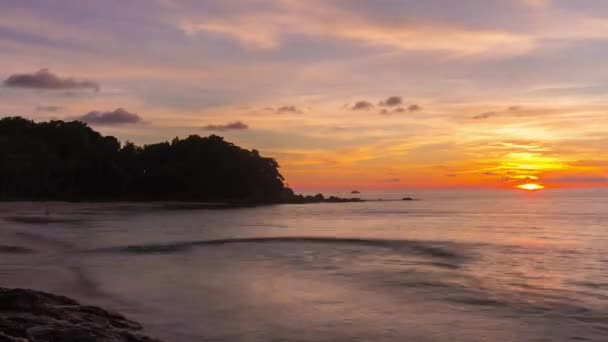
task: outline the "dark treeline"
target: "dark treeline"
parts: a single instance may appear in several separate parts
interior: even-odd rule
[[[262,157],[256,150],[249,151],[226,141],[221,137],[213,135],[206,137],[194,136],[140,147],[128,142],[122,146],[116,138],[99,134],[84,123],[76,121],[71,122],[55,121],[37,123],[18,117],[0,118],[0,200],[150,200],[209,201],[267,203],[280,202],[284,196],[294,194],[283,185],[283,178],[278,169],[279,165],[274,159]]]

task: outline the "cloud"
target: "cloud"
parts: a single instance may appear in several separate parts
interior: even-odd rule
[[[499,114],[495,112],[485,112],[480,114],[479,114],[472,117],[472,119],[477,120],[484,120],[497,115]]]
[[[75,119],[91,124],[106,125],[116,125],[131,124],[138,123],[142,121],[141,117],[138,114],[129,112],[123,108],[119,108],[113,111],[92,111],[81,116]]]
[[[409,111],[410,112],[414,112],[422,110],[422,108],[418,105],[414,104],[407,107],[408,108],[402,107],[400,106],[392,110],[392,111],[388,109],[381,109],[379,113],[382,115],[386,115],[404,113]],[[381,102],[384,103],[386,102]]]
[[[40,105],[35,108],[37,111],[54,112],[55,112],[63,108],[64,107],[59,106],[49,105]]]
[[[87,89],[98,91],[100,90],[100,86],[95,82],[88,80],[77,80],[73,78],[63,78],[58,76],[47,69],[42,69],[32,74],[15,74],[10,76],[4,81],[4,85],[8,87],[21,88],[41,89],[48,90],[64,90]]]
[[[385,178],[387,179],[383,179],[379,180],[380,182],[387,183],[396,183],[400,182],[400,179],[398,178]]]
[[[416,104],[413,104],[408,107],[408,111],[412,112],[421,111],[423,109],[420,105]]]
[[[301,114],[303,111],[298,108],[294,106],[282,106],[278,108],[277,107],[276,113],[281,114],[290,113]]]
[[[262,11],[234,11],[223,16],[183,19],[178,22],[179,28],[190,37],[201,33],[212,34],[232,38],[247,48],[260,49],[280,49],[291,34],[296,34],[345,41],[351,41],[376,46],[385,46],[404,50],[427,51],[435,51],[467,55],[488,53],[495,54],[516,54],[530,51],[535,45],[534,37],[507,30],[494,29],[472,28],[456,23],[420,23],[416,20],[402,20],[398,23],[382,22],[347,8],[352,6],[340,6],[341,2],[325,1],[290,1],[265,2],[268,6]]]
[[[591,167],[608,167],[608,160],[581,160],[574,162],[570,163],[570,165],[574,166]]]
[[[398,96],[392,96],[381,102],[379,104],[380,106],[393,107],[399,106],[403,104],[403,102],[402,97]]]
[[[220,131],[239,130],[245,130],[249,128],[249,126],[244,123],[240,121],[236,121],[223,125],[219,125],[211,124],[203,127],[203,129],[208,130]]]
[[[391,111],[392,110],[386,109],[381,109],[379,113],[382,115],[388,115],[398,113],[402,113],[406,111],[407,110],[402,107],[398,107]]]
[[[357,111],[362,110],[369,110],[373,108],[375,106],[370,102],[362,100],[355,103],[351,108],[351,110]]]
[[[523,5],[536,9],[543,8],[550,6],[552,1],[550,0],[520,0]]]
[[[604,176],[593,176],[575,175],[567,176],[551,178],[544,178],[543,181],[547,183],[596,183],[594,184],[603,183],[608,183],[608,177]]]

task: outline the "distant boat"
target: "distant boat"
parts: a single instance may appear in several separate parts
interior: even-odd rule
[[[356,190],[354,190],[350,193],[353,194],[360,194],[360,191]]]
[[[410,197],[405,197],[401,199],[404,201],[411,201],[414,199]]]

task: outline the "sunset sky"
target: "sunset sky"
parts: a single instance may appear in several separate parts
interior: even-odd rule
[[[524,182],[537,182],[549,187],[599,187],[608,185],[608,0],[229,0],[0,0],[0,115],[19,115],[36,120],[77,119],[88,121],[95,130],[141,144],[169,140],[176,136],[219,134],[237,144],[276,158],[288,183],[296,188],[444,188],[459,187],[512,188]]]

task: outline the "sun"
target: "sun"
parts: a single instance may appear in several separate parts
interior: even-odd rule
[[[518,190],[519,189],[530,191],[534,191],[541,190],[545,188],[543,185],[534,183],[525,183],[527,184],[522,184],[517,186]]]

